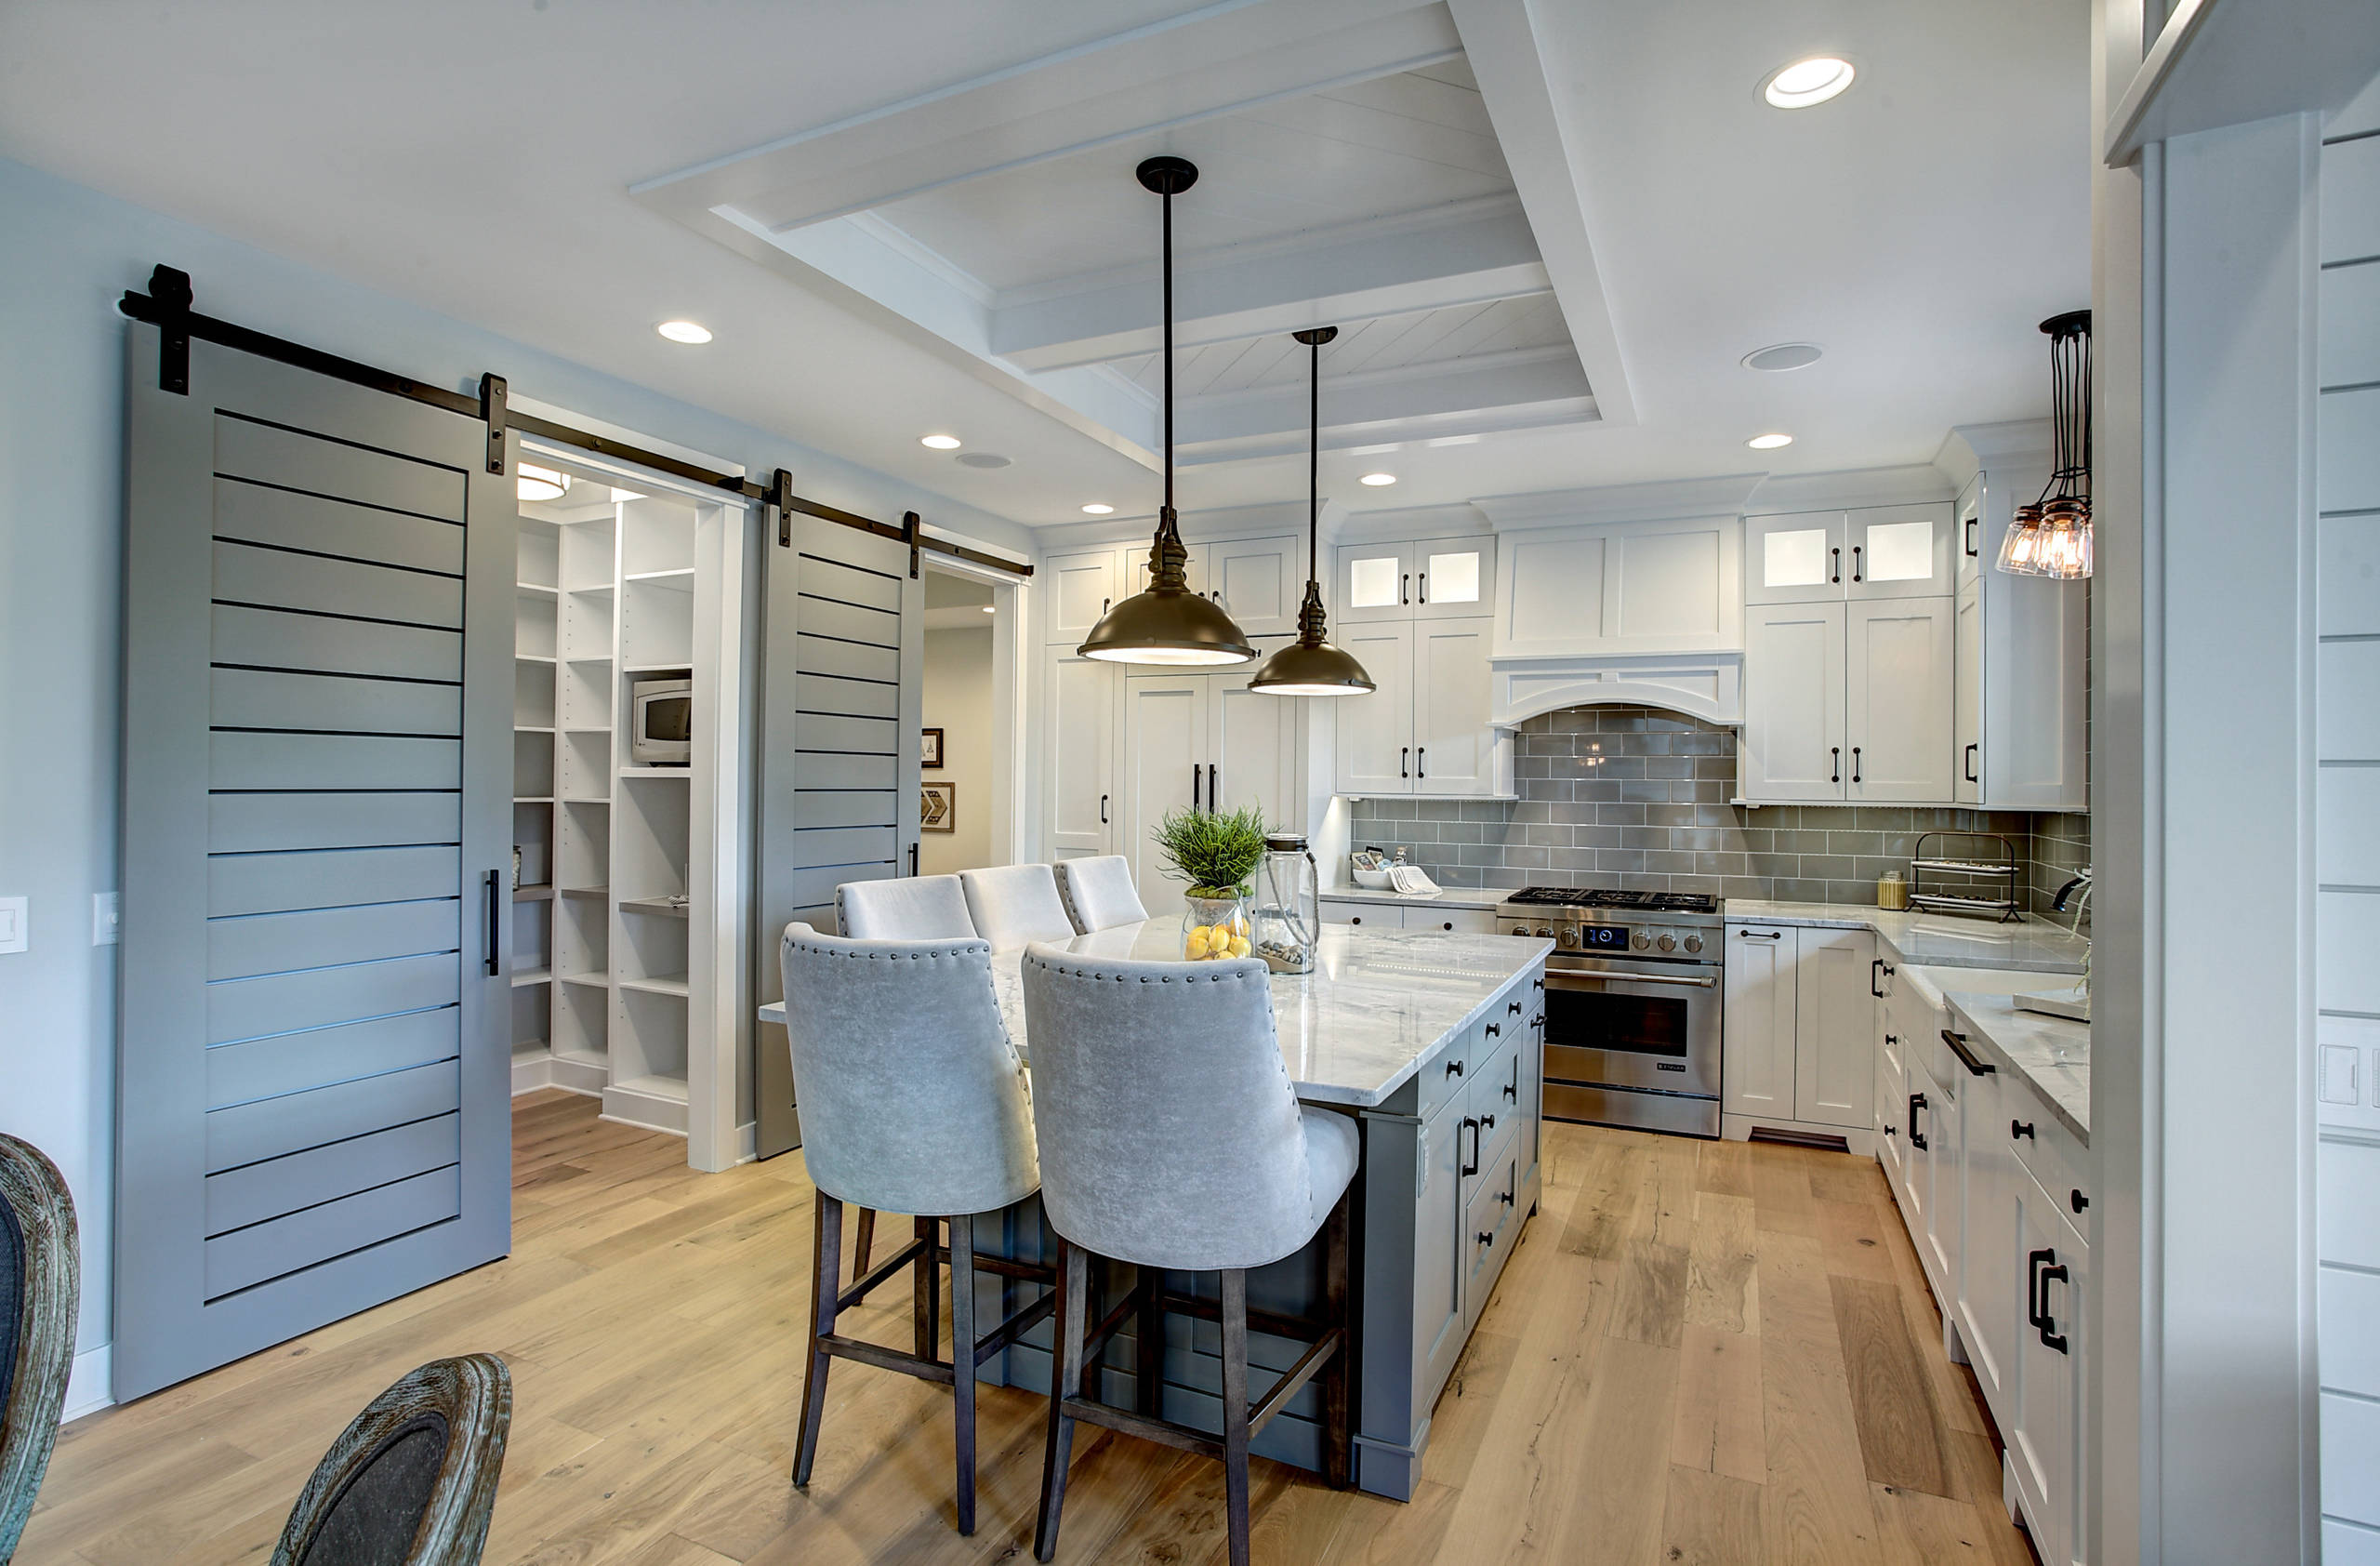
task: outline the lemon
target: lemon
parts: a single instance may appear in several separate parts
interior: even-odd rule
[[[1228,942],[1228,951],[1233,958],[1245,958],[1250,954],[1251,947],[1250,941],[1243,937],[1235,937]]]
[[[1209,942],[1202,931],[1194,931],[1185,938],[1184,952],[1186,960],[1197,961],[1206,958],[1210,949]]]

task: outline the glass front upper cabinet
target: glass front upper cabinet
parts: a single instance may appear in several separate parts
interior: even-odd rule
[[[1768,604],[1951,595],[1956,587],[1954,507],[1948,501],[1748,518],[1746,524],[1746,603]]]
[[[1354,623],[1471,617],[1488,613],[1492,596],[1495,541],[1492,535],[1367,545],[1345,545],[1339,548],[1333,621]]]

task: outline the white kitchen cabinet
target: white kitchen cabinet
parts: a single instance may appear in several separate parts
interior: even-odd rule
[[[1359,796],[1408,794],[1414,791],[1411,759],[1414,713],[1412,676],[1413,627],[1408,623],[1358,625],[1334,632],[1334,642],[1360,662],[1377,688],[1369,694],[1329,698],[1329,705],[1336,723],[1336,792]]]
[[[1492,535],[1340,547],[1335,576],[1334,624],[1342,625],[1479,616],[1488,612],[1493,589],[1496,540]]]
[[[1418,621],[1413,628],[1412,660],[1414,767],[1415,794],[1482,794],[1495,791],[1498,751],[1501,741],[1491,723],[1488,651],[1492,634],[1492,620],[1483,617]]]
[[[1795,1041],[1797,1022],[1797,930],[1792,927],[1750,924],[1726,927],[1723,1015],[1723,1107],[1726,1113],[1771,1120],[1792,1118],[1795,1099]]]
[[[1793,1119],[1805,1122],[1869,1130],[1872,1121],[1875,938],[1869,931],[1805,927],[1796,930]],[[1730,955],[1741,943],[1730,941]]]
[[[1500,539],[1495,609],[1498,635],[1494,656],[1505,658],[1603,657],[1685,653],[1732,655],[1743,648],[1742,524],[1732,515],[1528,529]]]
[[[1078,646],[1117,600],[1137,591],[1145,578],[1146,550],[1130,551],[1113,546],[1048,555],[1039,571],[1046,595],[1044,642]],[[1131,556],[1131,569],[1138,573],[1133,589],[1124,589],[1128,555]]]
[[[1887,1032],[1877,1050],[1873,1124],[1876,1135],[1876,1155],[1910,1234],[1921,1233],[1924,1222],[1910,1183],[1910,1165],[1913,1151],[1907,1143],[1906,1096],[1909,1092],[1905,1053],[1898,1034]]]
[[[1840,603],[1765,605],[1746,610],[1745,721],[1739,732],[1739,791],[1742,798],[1763,803],[1840,802],[1844,797],[1845,605]]]
[[[1261,809],[1269,825],[1282,826],[1300,818],[1296,782],[1295,703],[1247,689],[1247,672],[1228,674],[1134,674],[1124,677],[1123,788],[1114,819],[1144,907],[1155,917],[1181,911],[1183,884],[1167,875],[1152,833],[1168,811],[1188,808]]]
[[[1397,905],[1327,899],[1320,900],[1320,913],[1324,922],[1354,925],[1370,929],[1401,929],[1407,927],[1407,909]]]
[[[1960,804],[1974,805],[1981,803],[1981,687],[1980,671],[1982,618],[1980,584],[1971,579],[1961,587],[1954,604],[1954,688],[1952,713],[1953,800]]]
[[[2005,1085],[1996,1071],[1968,1079],[1964,1108],[1967,1133],[1963,1168],[1964,1222],[1962,1271],[1955,1300],[1961,1342],[1990,1411],[2004,1429],[2015,1418],[2010,1400],[2020,1320],[2019,1303],[2023,1277],[2016,1248],[2018,1188],[2029,1181],[2005,1136],[2010,1095],[2030,1096],[2020,1085]]]
[[[1285,536],[1201,543],[1191,547],[1191,587],[1223,607],[1248,636],[1294,635],[1302,594],[1302,544],[1294,536]]]
[[[1984,564],[1981,558],[1982,504],[1982,481],[1979,473],[1963,490],[1954,506],[1957,522],[1956,545],[1956,582],[1962,590],[1977,579]]]
[[[1957,580],[1957,531],[1952,506],[1946,501],[1752,517],[1745,523],[1745,602],[1750,604],[1829,602],[1950,595]]]
[[[1043,687],[1044,763],[1050,811],[1048,851],[1052,859],[1113,853],[1117,761],[1115,741],[1118,665],[1078,657],[1063,644],[1046,647]]]
[[[1847,754],[1844,798],[1852,803],[1941,803],[1952,799],[1953,600],[1936,597],[1859,602],[1847,605],[1844,742]]]
[[[2038,1554],[2045,1561],[2079,1561],[2082,1557],[2082,1460],[2084,1392],[2082,1374],[2087,1326],[2089,1251],[2056,1202],[2030,1174],[2017,1180],[2016,1255],[2029,1305],[2016,1356],[2015,1421],[2003,1429],[2006,1461]]]
[[[1207,750],[1208,784],[1205,803],[1210,809],[1236,810],[1252,806],[1263,810],[1268,827],[1280,830],[1303,830],[1302,814],[1296,786],[1296,701],[1247,688],[1252,669],[1233,673],[1206,675],[1210,686],[1211,730]]]

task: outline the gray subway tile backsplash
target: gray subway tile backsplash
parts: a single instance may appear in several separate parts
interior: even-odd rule
[[[1734,731],[1649,708],[1576,708],[1530,719],[1517,733],[1515,802],[1359,800],[1351,806],[1352,837],[1356,846],[1403,847],[1435,879],[1448,886],[1507,889],[1532,883],[1613,885],[1641,890],[1709,892],[1729,896],[1873,904],[1876,879],[1887,869],[1905,871],[1919,835],[1931,831],[1983,830],[2008,837],[2024,865],[2018,896],[2030,911],[2046,916],[2057,888],[2092,857],[2089,816],[1892,806],[1735,806],[1736,741]]]

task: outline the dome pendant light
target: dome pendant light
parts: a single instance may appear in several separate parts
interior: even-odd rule
[[[1244,632],[1218,604],[1191,591],[1186,585],[1187,551],[1181,540],[1174,503],[1172,246],[1171,200],[1195,183],[1198,172],[1192,163],[1174,156],[1157,156],[1139,164],[1136,173],[1141,185],[1163,197],[1164,395],[1163,400],[1164,498],[1149,560],[1150,584],[1144,591],[1121,601],[1096,623],[1077,651],[1080,657],[1105,661],[1175,666],[1211,666],[1245,663],[1256,656]]]
[[[2016,509],[1995,564],[2005,573],[2067,579],[2088,578],[2094,571],[2090,490],[2091,436],[2090,311],[2066,312],[2043,322],[2039,329],[2052,338],[2054,472],[2040,498]]]
[[[1329,326],[1296,332],[1293,337],[1312,350],[1310,472],[1309,577],[1299,618],[1300,631],[1297,643],[1276,651],[1249,680],[1249,689],[1281,696],[1346,696],[1370,693],[1377,687],[1354,656],[1330,644],[1326,638],[1326,616],[1318,583],[1318,432],[1319,348],[1337,337],[1337,328]]]

